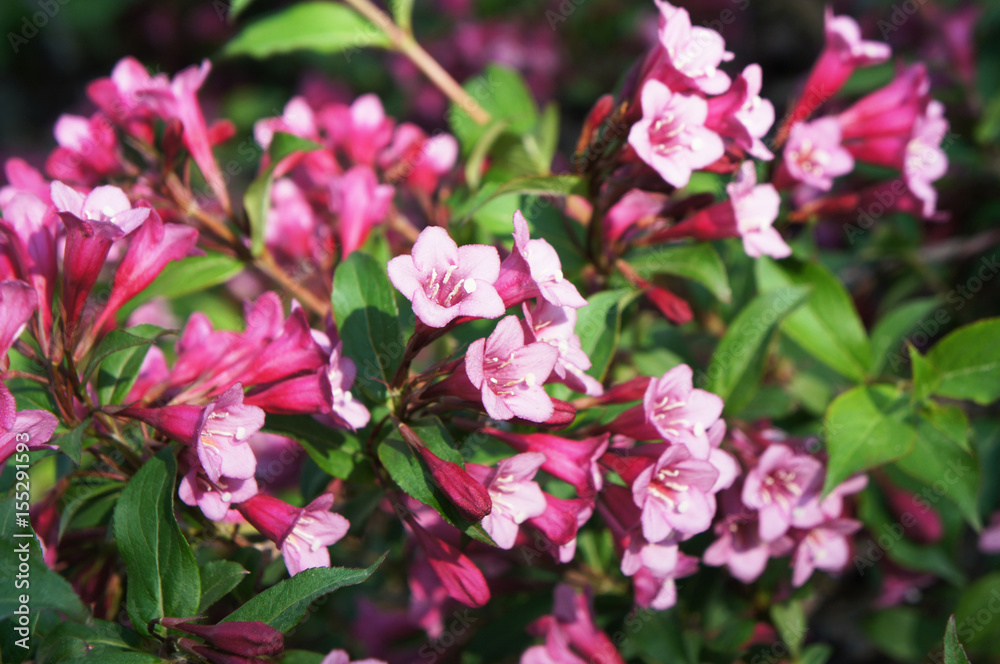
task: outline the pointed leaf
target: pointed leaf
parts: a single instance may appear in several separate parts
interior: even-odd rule
[[[201,616],[207,609],[221,599],[238,585],[249,572],[239,563],[226,560],[213,560],[204,565],[200,574],[203,581],[201,591],[201,595],[197,612]]]
[[[628,262],[645,280],[651,280],[655,275],[662,274],[675,275],[698,282],[704,286],[719,300],[726,303],[730,302],[732,294],[725,265],[715,248],[708,242],[688,245],[669,245],[655,248],[627,257]]]
[[[1000,317],[976,322],[953,331],[933,347],[926,357],[937,370],[941,381],[934,393],[941,396],[958,399],[968,399],[985,406],[1000,398],[1000,342]]]

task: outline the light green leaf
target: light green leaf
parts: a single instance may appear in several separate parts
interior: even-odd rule
[[[894,371],[905,358],[898,353],[906,338],[919,324],[938,302],[937,298],[923,298],[906,303],[894,309],[878,321],[873,328],[871,334],[872,361],[870,373],[871,377],[878,377],[885,369],[887,362]]]
[[[758,288],[763,292],[793,285],[812,286],[813,292],[806,304],[787,318],[781,328],[783,333],[812,355],[839,373],[858,382],[863,381],[871,364],[871,347],[865,331],[850,296],[837,277],[819,264],[797,263],[789,259],[778,263],[766,257],[758,260],[756,266]]]
[[[407,32],[411,31],[414,0],[390,0],[390,4],[393,17],[397,25],[402,29]]]
[[[123,312],[131,312],[137,305],[156,297],[161,297],[171,300],[202,291],[226,282],[244,269],[245,265],[242,260],[223,254],[208,252],[203,256],[192,256],[170,262],[151,284],[123,308]]]
[[[395,369],[402,358],[405,347],[398,321],[398,311],[386,268],[371,257],[360,252],[353,252],[335,269],[332,299],[333,311],[344,346],[344,355],[353,359],[358,368],[358,383],[363,391],[375,401],[385,401],[386,386],[391,380]]]
[[[126,331],[116,329],[109,332],[92,352],[83,374],[83,382],[89,381],[91,375],[106,358],[113,354],[126,349],[143,346],[149,347],[155,340]],[[140,326],[144,328],[149,328],[154,326]]]
[[[585,192],[585,182],[580,176],[565,174],[558,175],[530,175],[511,178],[500,185],[484,186],[477,194],[454,210],[455,217],[463,223],[488,204],[506,196],[541,195],[564,197],[574,194],[581,194]]]
[[[384,31],[349,7],[340,3],[315,1],[295,4],[288,8],[253,22],[241,31],[222,51],[225,56],[246,55],[261,59],[274,55],[300,50],[304,50],[327,54],[356,50],[365,47],[390,47],[390,41]]]
[[[730,302],[732,294],[725,266],[717,251],[709,242],[685,245],[667,245],[643,251],[630,256],[626,259],[641,277],[649,281],[657,274],[675,275],[698,282],[704,286],[719,300],[726,303]]]
[[[151,620],[167,616],[191,616],[197,611],[201,591],[199,571],[192,550],[177,524],[173,507],[174,485],[177,469],[171,448],[164,448],[160,453],[146,461],[122,492],[114,514],[114,533],[118,548],[125,563],[127,578],[127,612],[132,623],[141,634],[149,636],[148,625]]]
[[[823,490],[824,495],[853,474],[902,458],[913,450],[917,433],[912,422],[914,414],[908,398],[897,390],[887,385],[857,386],[841,395],[829,406],[824,422],[824,427],[829,458],[826,480]]]
[[[915,401],[919,402],[927,400],[937,389],[941,381],[941,377],[929,359],[921,354],[913,345],[908,346],[911,366],[913,387],[913,396]]]
[[[768,342],[777,326],[809,296],[809,289],[804,287],[789,287],[771,291],[758,296],[748,304],[730,325],[714,352],[708,369],[706,389],[720,396],[726,403],[726,412],[735,413],[751,401],[758,388],[766,357]]]
[[[280,631],[286,632],[296,625],[306,614],[312,601],[343,587],[359,584],[368,579],[381,564],[385,558],[385,553],[367,569],[335,568],[318,568],[306,569],[293,577],[282,581],[259,594],[224,619],[223,622],[242,621],[258,621],[263,622]]]
[[[239,15],[254,1],[252,0],[230,0],[229,5],[228,20],[233,23]]]
[[[940,396],[958,399],[968,399],[985,406],[1000,398],[1000,342],[1000,317],[976,322],[953,331],[931,349],[926,357],[937,370],[940,381],[935,393]]]
[[[771,618],[780,636],[795,659],[799,658],[808,627],[808,623],[802,600],[793,600],[783,604],[774,604],[771,608]]]
[[[164,333],[162,329],[153,325],[139,325],[126,330],[127,334],[150,340],[150,344],[136,344],[110,354],[101,363],[96,377],[98,400],[101,405],[121,404],[136,382],[142,365],[152,343]]]
[[[513,135],[520,136],[532,130],[538,122],[538,111],[535,100],[520,74],[514,70],[497,65],[488,65],[481,74],[466,81],[462,86],[466,91],[493,119],[506,121]],[[479,124],[460,107],[452,102],[448,114],[448,121],[453,133],[461,145],[463,155],[468,155],[472,148],[488,128]]]

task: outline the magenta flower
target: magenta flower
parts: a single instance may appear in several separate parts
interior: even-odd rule
[[[377,659],[371,658],[360,660],[351,660],[349,654],[344,650],[336,649],[329,652],[319,664],[387,664],[385,661]]]
[[[391,185],[379,184],[374,170],[369,166],[359,165],[351,168],[340,177],[332,180],[330,184],[330,208],[338,217],[342,251],[342,255],[346,256],[363,245],[373,227],[384,220],[388,212],[395,191]]]
[[[54,127],[55,137],[59,145],[46,160],[46,170],[54,179],[75,182],[89,187],[123,172],[123,162],[119,152],[118,140],[110,120],[100,112],[90,118],[65,114],[60,116]]]
[[[281,132],[291,134],[318,142],[322,142],[317,123],[315,114],[305,97],[297,96],[292,98],[286,103],[281,116],[261,119],[254,124],[254,137],[257,143],[266,150],[269,148],[275,132]]]
[[[548,473],[574,486],[580,496],[590,496],[601,490],[603,483],[603,476],[597,462],[608,448],[609,438],[608,434],[577,441],[543,433],[519,434],[492,428],[483,428],[483,432],[501,440],[519,452],[533,452],[542,453],[546,458],[541,468]]]
[[[336,350],[337,361],[329,368],[333,349],[323,348],[328,339],[318,340],[310,326],[306,314],[303,309],[295,304],[284,323],[281,332],[264,346],[259,356],[240,376],[240,382],[246,385],[257,385],[277,382],[304,372],[314,373],[325,366],[329,370],[335,370],[345,363],[350,363],[351,368],[342,367],[353,373],[353,362],[340,356],[339,344]]]
[[[631,188],[605,215],[603,220],[605,238],[609,243],[614,242],[622,238],[628,230],[635,226],[642,226],[653,222],[666,206],[669,199],[665,194],[653,193]]]
[[[159,620],[160,624],[170,629],[181,631],[200,637],[206,642],[207,646],[186,638],[180,638],[180,645],[190,651],[200,654],[212,662],[220,662],[224,664],[250,662],[255,662],[251,658],[280,655],[284,648],[284,640],[281,632],[265,623],[257,621],[247,622],[234,621],[202,626],[189,621],[199,618],[186,618],[166,617]]]
[[[790,552],[793,546],[792,540],[786,536],[782,536],[772,542],[761,541],[758,512],[745,509],[741,504],[738,490],[734,489],[721,494],[722,513],[726,515],[713,529],[718,538],[705,550],[702,560],[705,564],[712,566],[726,566],[733,577],[744,583],[751,583],[762,574],[770,558],[785,555]]]
[[[716,422],[721,414],[724,404],[718,396],[703,390],[693,388],[693,372],[688,365],[680,365],[666,372],[660,379],[650,380],[643,398],[643,404],[627,410],[608,426],[611,431],[640,440],[655,440],[660,438],[688,446],[695,458],[708,459],[710,446],[706,433]]]
[[[546,510],[542,515],[529,519],[528,524],[542,532],[557,548],[552,554],[560,563],[569,563],[575,555],[578,531],[592,516],[595,504],[593,497],[587,498],[561,499],[544,492]]]
[[[562,382],[574,391],[592,396],[600,396],[604,391],[601,383],[584,372],[592,367],[589,357],[582,349],[580,339],[574,332],[577,319],[576,310],[570,307],[560,307],[552,304],[545,300],[537,300],[534,308],[529,308],[527,303],[522,303],[526,340],[547,343],[558,350],[558,358],[553,371],[555,381]]]
[[[554,248],[544,239],[530,239],[528,223],[518,209],[513,216],[514,236],[514,248],[511,254],[503,261],[495,287],[503,301],[504,308],[519,304],[530,298],[539,297],[554,305],[577,308],[585,306],[586,302],[573,284],[564,278],[559,257]]]
[[[773,155],[761,139],[767,134],[776,119],[773,104],[760,96],[762,85],[762,71],[759,65],[751,64],[739,75],[725,94],[707,99],[709,111],[705,126],[714,131],[740,151],[762,160],[771,160]]]
[[[436,190],[441,177],[451,171],[457,159],[459,148],[456,139],[449,134],[441,133],[428,137],[422,129],[412,123],[402,123],[397,127],[391,144],[380,154],[379,163],[387,174],[388,181],[393,182],[405,181],[407,185],[418,189],[430,196]]]
[[[648,80],[644,85],[641,93],[642,119],[633,125],[629,134],[628,141],[638,156],[660,174],[663,179],[674,187],[683,187],[688,184],[692,171],[709,166],[724,155],[724,147],[721,137],[705,126],[708,115],[708,105],[702,97],[674,92],[658,80]]]
[[[112,186],[97,187],[85,197],[81,194],[60,182],[52,182],[51,193],[53,202],[67,229],[64,259],[64,299],[68,323],[74,324],[83,310],[86,298],[98,277],[113,243],[136,229],[144,222],[151,212],[150,208],[133,208],[128,198],[122,190]]]
[[[258,494],[236,507],[248,522],[280,548],[290,575],[294,576],[307,568],[330,567],[330,556],[327,547],[337,542],[345,536],[350,526],[346,518],[330,511],[334,501],[334,495],[325,492],[304,508],[297,508],[271,496]]]
[[[674,6],[663,0],[655,0],[660,12],[658,28],[659,41],[664,51],[659,62],[660,68],[655,75],[672,88],[678,90],[694,89],[707,94],[721,94],[729,85],[729,77],[719,69],[721,62],[731,60],[734,55],[726,50],[723,37],[716,31],[705,27],[693,26],[687,10]]]
[[[44,347],[48,347],[48,335],[52,325],[52,304],[58,272],[56,242],[60,220],[47,202],[49,186],[46,182],[44,195],[41,199],[36,194],[20,192],[10,187],[5,190],[14,194],[2,204],[2,218],[0,224],[0,254],[0,259],[4,258],[11,263],[13,273],[21,280],[31,285],[37,295],[40,343]]]
[[[21,158],[14,157],[7,159],[4,163],[4,171],[8,184],[0,186],[0,207],[5,209],[13,198],[19,194],[31,194],[47,204],[51,203],[50,196],[50,183],[40,172]]]
[[[850,545],[848,536],[859,530],[862,524],[857,521],[849,519],[835,519],[824,523],[808,531],[799,543],[793,555],[793,585],[798,587],[804,584],[816,569],[834,572],[840,571],[848,565],[850,557]]]
[[[18,444],[23,444],[30,450],[52,448],[46,444],[51,438],[58,424],[58,419],[51,413],[40,410],[27,410],[17,411],[15,399],[4,383],[0,381],[0,466],[17,451]]]
[[[168,263],[190,255],[195,249],[199,232],[192,227],[176,224],[164,224],[155,211],[150,211],[148,218],[132,238],[127,252],[117,269],[111,293],[106,305],[94,324],[95,329],[100,329],[105,321],[114,316],[120,308],[151,284]]]
[[[183,141],[224,210],[230,210],[230,203],[225,181],[213,154],[210,133],[196,94],[210,73],[211,63],[205,59],[200,66],[191,66],[176,74],[168,86],[165,75],[149,78],[147,83],[136,92],[140,100],[145,102],[164,120],[178,119],[183,127]]]
[[[16,340],[20,337],[32,315],[38,306],[38,299],[34,290],[29,285],[17,280],[0,281],[0,309],[3,313],[3,317],[0,321],[0,370],[5,370],[9,367],[8,352]]]
[[[668,574],[660,576],[653,572],[650,568],[644,567],[638,570],[633,577],[636,606],[661,610],[669,609],[676,604],[677,592],[675,579],[694,574],[698,568],[698,559],[684,554],[679,553],[675,568]]]
[[[407,425],[400,423],[399,429],[403,437],[413,450],[417,451],[430,470],[433,482],[451,501],[466,518],[472,521],[480,521],[490,514],[494,507],[490,492],[485,485],[483,473],[473,473],[473,465],[464,468],[459,464],[441,459],[425,445],[424,441]]]
[[[465,357],[465,370],[472,385],[481,392],[482,403],[489,416],[500,421],[517,417],[534,422],[544,422],[554,413],[554,405],[542,386],[548,379],[558,358],[558,351],[547,343],[535,342],[526,345],[524,332],[519,320],[514,316],[507,316],[500,321],[494,331],[488,338],[475,341],[467,349]]]
[[[394,121],[386,117],[381,101],[374,93],[360,96],[349,107],[339,104],[330,105],[321,110],[318,119],[336,145],[342,147],[352,162],[371,166],[375,165],[378,155],[391,141]]]
[[[496,467],[491,468],[477,464],[467,464],[466,469],[470,474],[487,488],[492,504],[492,510],[481,519],[483,526],[500,548],[511,549],[514,545],[518,532],[519,525],[532,518],[539,517],[546,512],[546,499],[538,484],[531,479],[546,460],[545,455],[538,453],[523,453],[501,460]]]
[[[456,547],[444,540],[434,536],[418,524],[414,518],[408,518],[406,522],[426,555],[427,560],[435,574],[444,586],[449,596],[467,606],[475,608],[484,606],[490,600],[490,590],[482,573],[470,559]]]
[[[742,492],[742,500],[745,505],[759,511],[760,537],[764,542],[771,542],[785,534],[791,526],[808,527],[818,524],[823,518],[818,499],[824,475],[823,465],[811,456],[797,453],[791,448],[782,444],[771,444],[760,457],[757,465],[747,473]]]
[[[222,521],[228,513],[231,505],[242,503],[258,493],[257,483],[253,477],[241,479],[221,476],[215,481],[209,480],[201,469],[193,454],[188,452],[186,456],[191,463],[190,468],[180,481],[178,487],[178,493],[181,501],[190,506],[199,506],[206,518],[215,521]]]
[[[850,153],[841,145],[841,126],[835,117],[825,117],[808,123],[798,123],[792,126],[784,152],[783,167],[787,169],[787,174],[795,180],[824,191],[829,191],[832,187],[834,178],[850,173],[854,167],[854,160]]]
[[[503,314],[505,307],[493,285],[500,273],[500,259],[495,248],[484,245],[466,245],[459,248],[443,228],[431,226],[421,231],[410,256],[398,256],[388,261],[388,275],[393,284],[412,304],[416,316],[429,327],[442,328],[458,316],[470,316],[484,318],[497,318]]]
[[[806,119],[820,106],[838,92],[857,68],[878,64],[887,61],[891,55],[891,48],[885,43],[862,40],[860,28],[853,18],[846,16],[835,16],[828,6],[825,13],[825,47],[806,82],[803,92],[786,122],[787,127]]]
[[[642,511],[641,519],[643,536],[650,542],[660,542],[675,532],[691,535],[705,531],[710,527],[715,511],[715,503],[709,497],[719,477],[719,471],[710,462],[693,458],[688,446],[675,444],[667,447],[657,461],[639,474],[633,483],[632,488],[634,502]]]
[[[90,84],[87,89],[88,95],[104,114],[126,129],[128,133],[139,138],[148,144],[152,144],[155,138],[152,122],[153,112],[142,95],[143,90],[155,86],[169,89],[169,79],[163,74],[151,77],[144,66],[131,56],[118,61],[109,78],[98,79]]]
[[[278,178],[273,185],[271,195],[271,206],[269,210],[267,227],[265,231],[265,241],[268,247],[283,257],[293,259],[312,258],[317,253],[318,245],[316,235],[320,220],[309,201],[305,192],[296,182],[289,178]]]

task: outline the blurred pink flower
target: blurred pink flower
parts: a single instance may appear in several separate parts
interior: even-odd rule
[[[487,488],[492,502],[492,510],[481,519],[483,526],[501,549],[513,548],[517,535],[519,525],[532,518],[539,517],[546,512],[546,500],[538,484],[531,479],[546,460],[544,454],[528,452],[516,455],[502,460],[493,468],[471,463],[466,466],[467,471]]]

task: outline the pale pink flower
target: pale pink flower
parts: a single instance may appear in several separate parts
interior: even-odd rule
[[[641,100],[643,116],[630,130],[628,141],[639,157],[657,171],[664,180],[675,187],[683,187],[688,184],[692,171],[709,166],[724,155],[724,145],[719,135],[705,127],[708,114],[707,102],[699,96],[674,92],[658,80],[647,80],[642,89]]]
[[[560,584],[556,586],[553,613],[542,617],[529,625],[528,631],[538,636],[544,636],[546,645],[529,648],[521,657],[520,664],[579,664],[586,661],[595,664],[625,664],[623,659],[611,639],[594,625],[590,592],[579,594],[571,586]]]
[[[352,162],[371,166],[375,165],[378,155],[391,142],[394,121],[386,116],[381,102],[375,94],[367,94],[359,97],[348,107],[341,104],[331,104],[323,108],[318,114],[318,122],[326,131],[336,145],[343,148]]]
[[[382,660],[370,658],[359,660],[351,660],[347,651],[340,649],[336,649],[329,652],[319,664],[387,664]]]
[[[206,518],[215,521],[222,521],[228,513],[231,505],[243,502],[257,494],[258,488],[255,478],[238,479],[222,476],[214,482],[205,477],[197,463],[193,463],[178,485],[178,494],[182,502],[190,506],[199,506]]]
[[[411,255],[398,256],[388,261],[388,275],[394,286],[412,303],[416,316],[429,327],[442,328],[458,316],[469,316],[485,318],[497,318],[503,314],[505,307],[493,285],[499,276],[500,262],[496,248],[484,245],[466,245],[459,248],[443,228],[432,226],[423,230],[414,245]]]
[[[762,160],[771,160],[773,155],[761,139],[766,135],[774,123],[775,115],[773,104],[760,96],[762,85],[762,71],[760,65],[751,64],[738,76],[725,94],[707,99],[709,110],[706,126],[714,131],[740,151]]]
[[[242,384],[236,383],[203,410],[197,434],[196,452],[207,477],[214,482],[223,476],[239,479],[251,479],[256,469],[256,460],[250,447],[247,443],[249,437],[257,433],[264,424],[264,412],[257,407],[244,405]]]
[[[726,187],[734,213],[737,231],[742,239],[744,250],[748,255],[755,258],[765,255],[775,258],[783,258],[791,255],[791,250],[777,231],[772,227],[779,213],[781,198],[774,186],[770,184],[756,185],[756,169],[751,161],[746,161],[742,166],[736,179]]]
[[[422,129],[412,123],[402,123],[396,129],[392,142],[379,156],[379,162],[391,182],[405,181],[408,186],[414,187],[429,195],[433,194],[441,177],[451,171],[458,157],[459,147],[455,138],[449,134],[439,133],[429,137]]]
[[[487,339],[479,339],[471,344],[466,352],[465,367],[468,377],[473,386],[480,391],[484,409],[493,419],[506,420],[516,417],[535,422],[544,422],[554,413],[554,405],[542,386],[548,379],[558,358],[558,351],[547,343],[539,342],[525,344],[525,335],[519,320],[514,316],[507,316],[499,322],[493,333]]]
[[[747,473],[742,492],[742,499],[745,505],[759,511],[760,536],[763,541],[770,542],[784,535],[791,526],[806,528],[817,524],[823,520],[818,499],[824,475],[823,465],[812,456],[795,452],[792,448],[782,444],[771,444],[760,457],[756,466]]]
[[[988,526],[984,528],[980,535],[978,545],[980,551],[989,554],[996,554],[1000,553],[1000,511],[994,513]]]
[[[660,12],[658,28],[659,42],[665,52],[660,62],[661,68],[654,74],[675,89],[694,89],[709,94],[721,94],[729,85],[729,77],[719,69],[721,62],[731,60],[734,55],[726,50],[723,37],[716,31],[705,27],[693,26],[687,10],[674,6],[663,0],[655,0]]]
[[[816,569],[834,572],[840,571],[848,565],[850,557],[850,545],[848,536],[860,530],[862,523],[849,519],[835,519],[824,523],[809,530],[798,544],[792,559],[793,571],[793,585],[798,587],[804,584]]]
[[[265,118],[257,121],[254,125],[254,137],[257,143],[266,150],[270,147],[275,132],[281,132],[291,134],[318,142],[322,140],[317,126],[315,114],[306,99],[300,96],[292,97],[286,104],[282,116]]]
[[[546,459],[543,453],[523,453],[502,460],[493,468],[471,463],[466,465],[466,469],[472,477],[487,487],[492,504],[492,510],[482,518],[482,525],[501,549],[511,549],[514,545],[520,525],[529,519],[541,516],[546,510],[546,499],[537,482],[531,481]]]
[[[940,146],[947,134],[949,125],[944,116],[944,105],[933,99],[927,106],[925,112],[916,119],[913,130],[913,136],[906,146],[905,158],[903,169],[906,184],[914,195],[923,202],[922,216],[929,217],[935,213],[937,201],[937,193],[931,183],[940,178],[947,172],[948,164],[947,156]]]
[[[841,126],[835,117],[825,117],[808,123],[799,123],[792,126],[784,152],[784,164],[788,173],[793,179],[826,192],[832,188],[834,178],[850,173],[854,167],[854,159],[841,143]]]
[[[757,512],[745,509],[740,505],[739,490],[733,489],[722,494],[722,512],[727,515],[713,528],[717,538],[705,551],[702,559],[705,564],[712,566],[726,566],[733,577],[745,583],[752,583],[762,574],[770,558],[785,555],[793,548],[792,540],[786,536],[782,536],[772,542],[764,542],[760,537],[760,527]]]
[[[574,332],[577,319],[577,311],[570,307],[560,307],[540,299],[530,309],[527,303],[522,303],[526,340],[530,340],[548,343],[557,349],[559,353],[553,372],[555,381],[562,382],[574,391],[592,396],[600,396],[604,391],[601,383],[584,372],[591,368],[591,361],[582,349],[580,339]]]
[[[55,137],[59,145],[50,155],[46,162],[46,170],[54,179],[70,181],[89,186],[105,181],[108,177],[122,173],[124,169],[116,134],[110,120],[101,113],[97,113],[90,118],[66,114],[60,116],[55,125],[54,130]]]
[[[632,486],[633,500],[642,511],[641,519],[643,535],[650,542],[660,542],[676,531],[684,535],[694,535],[710,528],[715,511],[715,502],[709,497],[719,477],[719,471],[710,462],[694,458],[686,445],[673,444],[667,447],[656,462],[638,474]]]
[[[543,239],[530,239],[528,223],[518,209],[513,216],[514,236],[514,249],[501,265],[499,275],[495,285],[505,308],[521,303],[533,297],[539,297],[554,305],[578,308],[585,306],[587,302],[579,293],[574,285],[564,277],[559,256],[553,247]]]
[[[483,428],[483,432],[505,442],[519,452],[539,452],[545,455],[545,462],[542,467],[546,472],[574,486],[579,495],[588,496],[600,491],[603,485],[603,474],[597,462],[608,448],[609,438],[608,434],[581,440],[572,440],[545,433],[520,434],[492,428]]]

